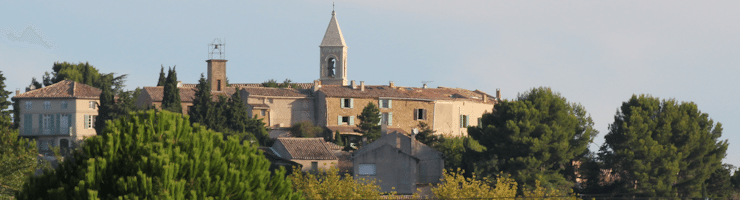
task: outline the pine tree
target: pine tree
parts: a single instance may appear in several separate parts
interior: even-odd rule
[[[191,123],[199,123],[207,126],[209,121],[211,120],[209,114],[211,114],[213,107],[210,83],[206,79],[202,73],[201,76],[196,87],[197,91],[196,91],[193,103],[192,109],[190,109],[188,114],[190,118]],[[164,79],[162,73],[162,79]]]
[[[104,85],[102,88],[102,91],[99,97],[100,103],[98,107],[98,114],[95,120],[95,129],[98,134],[102,134],[104,129],[106,125],[106,120],[110,120],[115,118],[117,114],[114,109],[115,103],[114,95],[109,85],[107,86]],[[108,81],[103,81],[106,82]]]
[[[6,91],[6,86],[5,81],[6,79],[3,74],[1,70],[0,73],[0,127],[7,127],[12,126],[12,123],[10,115],[11,111],[7,109],[9,108],[9,107],[12,103],[8,100],[9,96],[9,95],[13,93],[10,91]]]
[[[167,80],[164,86],[162,105],[161,106],[162,110],[167,110],[178,113],[182,113],[182,108],[181,101],[179,93],[179,89],[177,86],[178,82],[177,81],[176,66],[168,71]]]
[[[18,130],[4,125],[0,125],[0,199],[11,199],[15,192],[19,191],[26,180],[39,165],[37,161],[38,149],[37,149],[34,141],[19,137]]]
[[[109,122],[104,135],[90,138],[85,141],[80,152],[76,152],[73,159],[65,159],[55,171],[48,171],[40,176],[32,177],[18,195],[18,199],[301,199],[301,194],[293,191],[290,179],[285,178],[285,169],[279,169],[273,174],[269,171],[270,163],[257,148],[248,144],[241,145],[234,136],[224,140],[222,134],[208,129],[198,124],[191,126],[188,117],[167,111],[158,112],[151,110],[145,112],[141,111]]]
[[[663,100],[647,95],[633,96],[628,101],[624,102],[614,118],[614,123],[610,124],[610,131],[605,137],[605,143],[601,148],[599,158],[605,161],[605,165],[613,168],[612,172],[618,174],[621,179],[616,185],[620,192],[635,193],[639,196],[654,197],[702,197],[703,184],[717,169],[722,167],[722,160],[725,156],[728,144],[726,140],[719,140],[722,134],[722,123],[714,123],[706,113],[702,113],[694,102],[683,102],[679,103],[673,99]]]
[[[361,114],[358,117],[360,123],[358,126],[363,133],[363,136],[370,140],[375,140],[380,138],[380,132],[381,126],[379,125],[380,121],[380,113],[378,107],[374,104],[371,101],[363,110]]]
[[[510,175],[521,185],[534,186],[538,181],[543,187],[561,189],[570,188],[572,184],[566,179],[567,171],[571,166],[572,161],[578,160],[588,152],[588,145],[598,133],[593,127],[593,121],[580,104],[570,103],[557,92],[553,92],[550,88],[540,87],[519,95],[517,101],[502,101],[494,106],[495,112],[482,115],[480,128],[476,127],[468,127],[469,136],[477,141],[486,148],[486,152],[478,153],[469,152],[474,156],[466,161],[473,161],[467,170],[482,176],[493,176],[502,171]],[[520,194],[526,188],[520,188]]]
[[[164,71],[163,65],[161,66],[161,70],[160,72],[158,81],[157,86],[164,86],[165,82],[166,84],[166,79]]]

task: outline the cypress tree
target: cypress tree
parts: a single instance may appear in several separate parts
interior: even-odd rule
[[[206,126],[211,123],[209,122],[211,118],[210,118],[209,114],[212,114],[213,103],[212,102],[211,87],[209,82],[205,78],[202,73],[201,76],[196,87],[197,89],[195,95],[192,109],[188,113],[191,123],[199,123]]]
[[[0,126],[4,127],[13,125],[10,116],[11,111],[7,109],[11,104],[11,103],[8,99],[10,94],[12,94],[12,92],[8,91],[6,91],[6,86],[4,82],[6,79],[3,75],[2,71],[0,71]]]
[[[150,110],[136,112],[131,115],[108,122],[104,135],[88,138],[84,143],[80,152],[75,152],[74,159],[65,159],[55,171],[48,171],[40,176],[31,177],[18,195],[18,199],[301,199],[301,194],[293,191],[290,179],[285,178],[285,169],[276,170],[273,174],[269,171],[270,163],[257,148],[249,144],[241,145],[235,136],[224,140],[222,134],[208,129],[198,124],[191,126],[188,117],[167,111],[158,112]]]
[[[107,120],[115,119],[116,113],[114,108],[115,102],[114,95],[107,80],[109,80],[108,78],[104,78],[102,91],[99,97],[100,103],[98,110],[98,114],[96,118],[95,125],[95,129],[98,134],[102,134]]]
[[[160,72],[158,81],[157,86],[164,86],[165,82],[166,84],[166,79],[164,71],[163,65],[161,66],[161,70]]]
[[[380,119],[380,113],[378,107],[374,104],[371,101],[363,110],[361,114],[357,117],[361,121],[358,127],[364,132],[363,136],[367,137],[368,140],[375,140],[380,138],[381,126],[379,125]]]
[[[162,105],[161,106],[162,110],[167,110],[178,113],[182,113],[182,108],[181,101],[179,93],[179,89],[177,86],[177,81],[176,66],[169,70],[167,77],[167,80],[164,86]]]

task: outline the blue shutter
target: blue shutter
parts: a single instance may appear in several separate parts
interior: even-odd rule
[[[337,122],[338,120],[338,125],[342,125],[342,116],[338,116]]]
[[[43,132],[43,116],[42,114],[38,114],[39,123],[38,124],[39,130],[38,128],[39,133],[38,134],[44,133]]]
[[[349,125],[355,125],[354,122],[354,116],[349,116]]]
[[[392,125],[392,112],[389,112],[388,115],[388,124],[389,126]]]
[[[52,114],[52,129],[51,134],[58,134],[59,132],[59,124],[58,126],[59,120],[59,114]]]
[[[83,122],[84,120],[84,125],[83,129],[87,129],[89,126],[89,120],[88,122],[89,115],[84,115]]]
[[[465,127],[469,126],[469,115],[465,115]]]
[[[383,107],[382,104],[383,106],[382,101],[384,100],[380,99],[378,101],[378,106],[379,108],[383,108]]]
[[[388,108],[392,108],[392,100],[389,99],[388,102]]]
[[[345,103],[344,105],[345,102],[345,99],[344,98],[340,98],[340,107],[343,108],[345,107]]]
[[[463,128],[464,124],[463,125],[464,121],[463,116],[465,115],[460,115],[460,123],[459,121],[460,125],[460,128]]]
[[[350,102],[348,103],[350,103],[349,107],[352,108],[353,108],[353,100],[354,99],[350,98]]]
[[[382,125],[383,117],[383,113],[380,113],[380,119],[378,123],[378,125]]]
[[[24,133],[27,134],[32,134],[32,115],[30,114],[25,114],[24,125]]]

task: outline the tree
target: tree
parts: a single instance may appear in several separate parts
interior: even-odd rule
[[[380,186],[377,185],[375,180],[367,180],[363,179],[359,180],[354,180],[352,176],[341,177],[337,168],[332,167],[328,170],[323,169],[318,173],[307,173],[303,172],[299,169],[294,169],[290,177],[294,182],[293,185],[295,190],[303,192],[303,197],[307,199],[381,199],[382,192]]]
[[[0,71],[0,127],[8,127],[12,126],[12,121],[11,116],[10,116],[12,111],[8,110],[9,106],[12,104],[9,100],[9,95],[13,93],[10,91],[6,91],[6,86],[5,82],[6,78],[3,75],[2,71]]]
[[[465,168],[486,177],[494,175],[501,171],[512,176],[519,184],[533,186],[539,182],[544,188],[554,188],[564,191],[572,185],[566,178],[566,172],[572,162],[578,160],[588,152],[588,145],[598,133],[593,127],[593,122],[581,104],[570,103],[558,93],[554,92],[549,88],[539,87],[519,95],[517,101],[502,101],[494,106],[494,112],[483,115],[481,127],[468,127],[469,136],[477,141],[487,149],[483,153],[469,152],[475,161]],[[520,194],[525,187],[520,187]]]
[[[158,81],[157,86],[164,86],[166,82],[166,79],[163,66],[162,64],[161,68]],[[202,77],[202,74],[201,75]]]
[[[199,123],[208,126],[208,122],[212,119],[209,119],[212,113],[213,107],[211,91],[211,86],[209,82],[205,79],[204,74],[202,74],[196,86],[196,90],[192,108],[190,109],[188,114],[190,118],[191,123]]]
[[[728,144],[726,140],[720,141],[722,130],[721,123],[714,123],[706,113],[702,113],[693,102],[677,102],[673,99],[663,100],[647,95],[633,96],[627,101],[622,103],[620,110],[615,114],[614,121],[609,127],[609,132],[605,137],[605,143],[601,148],[599,154],[600,159],[604,160],[606,165],[613,168],[612,172],[619,176],[622,181],[616,184],[620,192],[637,193],[641,196],[652,197],[702,197],[701,192],[705,182],[717,169],[722,167],[721,161],[725,157]]]
[[[416,133],[415,139],[424,144],[433,148],[437,146],[444,141],[445,138],[440,135],[435,135],[435,131],[431,129],[431,126],[424,122],[419,122],[418,126],[417,127],[419,131],[417,135]]]
[[[29,88],[31,85],[33,89],[39,89],[43,87],[43,85],[37,81],[35,77],[32,77],[32,81],[30,85],[29,84]]]
[[[18,195],[19,199],[208,199],[299,199],[301,194],[293,191],[291,181],[284,177],[285,169],[279,169],[273,174],[269,171],[270,163],[257,148],[248,144],[242,145],[234,136],[224,140],[222,134],[208,129],[198,124],[191,126],[188,117],[167,111],[158,112],[151,110],[137,112],[108,123],[104,135],[86,139],[80,152],[75,152],[73,159],[65,159],[55,171],[47,171],[43,175],[31,178]]]
[[[704,183],[705,187],[702,192],[702,197],[719,198],[732,198],[733,190],[731,180],[731,173],[735,166],[728,164],[723,164],[722,167],[716,169]]]
[[[43,79],[44,84],[47,86],[64,80],[70,80],[102,89],[104,85],[112,86],[114,93],[118,93],[122,92],[125,85],[125,79],[128,75],[124,74],[119,76],[115,76],[115,73],[100,73],[98,69],[88,63],[82,63],[74,64],[66,62],[54,62],[51,73],[45,72]],[[105,76],[109,76],[110,79],[104,79]]]
[[[436,198],[441,199],[499,199],[512,198],[516,197],[517,190],[518,186],[516,182],[507,175],[499,174],[496,179],[495,183],[486,177],[478,177],[474,174],[469,178],[463,177],[464,171],[462,170],[459,169],[455,170],[444,170],[443,179],[443,183],[432,190]]]
[[[38,151],[35,142],[30,140],[19,137],[18,130],[8,126],[0,125],[0,199],[11,199],[15,192],[19,191],[28,177],[33,174],[34,170],[39,166],[37,160]]]
[[[115,103],[114,95],[109,85],[102,85],[102,91],[99,96],[100,104],[98,107],[98,114],[95,120],[95,129],[98,134],[102,134],[107,120],[115,119],[117,112],[116,114],[113,107]],[[104,80],[103,82],[108,82]]]
[[[269,80],[262,83],[263,88],[264,87],[281,88],[290,88],[301,89],[301,87],[297,84],[293,83],[290,79],[285,79],[282,84],[281,82],[280,85],[276,80],[272,79]]]
[[[325,130],[321,127],[313,125],[311,122],[301,122],[296,124],[291,127],[290,132],[293,137],[302,137],[306,138],[321,137],[324,131]]]
[[[182,113],[182,108],[180,96],[179,92],[179,88],[177,86],[178,82],[177,81],[176,66],[168,70],[168,73],[164,87],[162,104],[161,105],[161,109],[171,111],[171,112]]]
[[[357,116],[360,121],[358,128],[363,132],[363,136],[370,140],[377,140],[380,136],[381,129],[380,122],[380,114],[379,110],[377,106],[371,102],[365,107],[360,115]]]

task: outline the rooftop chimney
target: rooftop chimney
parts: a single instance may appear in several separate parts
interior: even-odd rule
[[[360,90],[363,91],[365,90],[365,86],[364,81],[360,81]]]
[[[392,81],[389,82],[389,87],[394,88],[395,88],[394,82]]]
[[[498,87],[496,90],[496,99],[499,101],[501,101],[501,95],[500,90]]]
[[[177,83],[177,87],[179,88],[183,86],[182,81],[178,81]]]
[[[485,94],[482,94],[482,98],[484,103],[487,103],[488,101],[487,96],[489,95]]]
[[[422,88],[425,89],[427,88],[427,84],[425,83],[424,83]]]
[[[314,80],[313,90],[314,92],[318,91],[321,87],[321,81],[319,80]]]
[[[19,95],[20,93],[20,89],[18,88],[16,88],[16,95]]]
[[[356,89],[356,82],[357,81],[353,80],[351,82],[351,87],[352,89]]]

